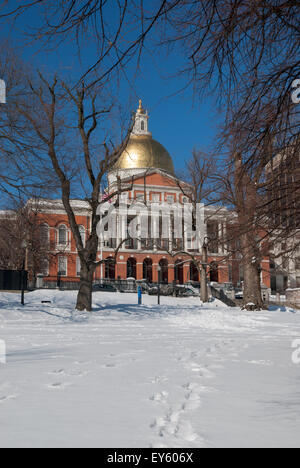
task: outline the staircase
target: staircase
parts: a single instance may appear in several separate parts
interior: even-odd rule
[[[238,303],[227,297],[223,291],[224,290],[218,290],[212,286],[211,287],[211,293],[213,297],[219,300],[229,307],[237,307],[238,305]]]

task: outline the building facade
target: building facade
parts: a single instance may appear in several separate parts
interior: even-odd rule
[[[128,185],[128,190],[119,195],[118,202],[130,212],[132,206],[139,210],[138,225],[142,224],[146,211],[148,215],[149,232],[145,235],[134,238],[127,237],[127,227],[120,228],[120,219],[116,220],[116,234],[112,237],[108,233],[99,235],[99,246],[98,259],[105,262],[96,268],[95,281],[126,279],[144,280],[150,283],[162,282],[167,284],[195,282],[201,281],[195,262],[202,259],[202,240],[191,238],[183,221],[181,238],[174,237],[174,229],[176,225],[176,217],[171,216],[169,224],[169,234],[163,228],[164,214],[176,209],[184,211],[185,207],[190,201],[182,187],[189,187],[176,177],[172,158],[166,149],[158,142],[153,139],[149,129],[149,116],[140,103],[135,118],[135,123],[128,145],[108,176],[108,193],[115,193],[119,181]],[[56,283],[58,276],[62,282],[72,283],[80,281],[80,264],[76,247],[63,206],[61,201],[43,200],[39,208],[43,235],[49,246],[50,255],[42,271],[44,284]],[[210,281],[217,283],[237,283],[241,280],[240,265],[238,260],[232,258],[228,255],[226,243],[226,234],[229,224],[234,222],[234,215],[225,208],[215,207],[203,207],[204,235],[209,239],[207,265]],[[88,204],[82,201],[73,200],[72,205],[84,244],[89,235],[91,223],[91,217]],[[264,259],[262,282],[266,287],[270,288],[270,280],[268,259]],[[153,215],[153,205],[159,212]],[[112,261],[118,248],[116,262]],[[112,205],[117,200],[111,200]]]
[[[266,171],[267,180],[269,184],[269,203],[274,236],[271,254],[271,288],[273,292],[284,293],[288,289],[300,288],[300,156],[298,151],[287,151],[283,154],[277,154],[267,166]]]

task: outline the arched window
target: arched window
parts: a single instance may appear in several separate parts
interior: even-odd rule
[[[168,262],[166,259],[162,259],[161,261],[160,259],[159,265],[161,269],[160,276],[160,282],[164,284],[168,284]]]
[[[129,258],[127,262],[127,278],[132,278],[136,279],[137,269],[137,263],[136,259],[132,258]]]
[[[79,226],[79,230],[81,238],[83,245],[84,248],[85,246],[85,230],[84,226],[80,225],[82,226]]]
[[[67,229],[65,225],[61,225],[58,230],[58,244],[62,246],[68,245],[67,244]]]
[[[199,282],[199,273],[197,267],[197,265],[193,262],[191,262],[190,265],[190,280],[194,282]]]
[[[177,284],[183,284],[184,280],[183,267],[182,260],[177,260],[175,263],[175,280]]]
[[[112,257],[109,257],[105,262],[105,278],[108,279],[114,280],[115,278],[115,262]]]
[[[141,130],[144,131],[145,131],[145,122],[143,121],[141,121]]]
[[[43,245],[47,245],[49,242],[49,227],[46,223],[41,225],[40,226],[40,240],[42,244]]]
[[[147,282],[152,283],[153,279],[153,270],[152,272],[153,263],[151,259],[149,258],[148,258],[144,260],[143,265],[143,277]]]
[[[210,265],[210,281],[218,283],[219,282],[219,278],[218,263],[216,262],[212,262]]]

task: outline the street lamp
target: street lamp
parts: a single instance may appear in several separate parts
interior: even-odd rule
[[[24,251],[23,258],[21,274],[21,305],[25,306],[25,299],[24,301],[25,291],[25,271],[26,265],[27,249],[27,245],[26,240],[23,240],[21,246]]]
[[[158,305],[160,305],[160,296],[161,290],[160,286],[161,278],[161,273],[162,269],[160,265],[159,264],[157,268],[158,276]]]

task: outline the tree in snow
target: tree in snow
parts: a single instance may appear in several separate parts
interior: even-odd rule
[[[76,305],[77,309],[90,311],[92,307],[92,285],[95,269],[101,262],[97,257],[99,241],[96,228],[101,216],[96,213],[100,204],[109,201],[117,195],[130,188],[130,184],[122,184],[120,180],[115,192],[102,199],[101,194],[106,183],[106,175],[126,146],[131,132],[131,123],[128,123],[128,129],[118,145],[114,145],[111,129],[112,123],[112,104],[108,100],[105,86],[91,91],[83,83],[74,88],[56,77],[49,81],[42,74],[38,74],[34,79],[29,79],[26,99],[19,99],[15,104],[15,110],[21,118],[23,125],[22,131],[13,131],[14,139],[18,138],[20,143],[32,148],[30,159],[32,174],[36,176],[35,163],[43,166],[43,171],[40,175],[42,180],[43,173],[51,174],[55,185],[59,188],[64,208],[68,216],[69,224],[76,243],[81,265],[80,286]],[[84,245],[71,201],[72,198],[81,198],[84,191],[84,199],[88,202],[91,213],[91,229]],[[100,121],[103,132],[99,131]],[[102,137],[102,143],[97,142]]]

